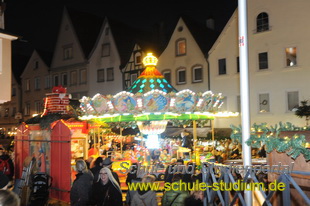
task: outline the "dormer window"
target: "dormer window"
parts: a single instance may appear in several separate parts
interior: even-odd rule
[[[39,62],[38,61],[34,61],[34,69],[38,69],[39,67]]]

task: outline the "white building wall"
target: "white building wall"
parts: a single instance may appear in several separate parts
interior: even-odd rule
[[[203,92],[208,90],[208,67],[207,62],[201,50],[182,19],[180,19],[172,35],[168,45],[158,59],[157,69],[161,72],[167,70],[171,71],[171,83],[176,89],[180,91],[184,89],[189,89],[195,92]],[[198,83],[192,83],[192,68],[196,65],[201,65],[203,69],[203,81]],[[182,38],[186,39],[186,55],[182,56],[176,56],[176,41]],[[176,80],[177,76],[176,72],[179,67],[186,67],[186,83],[178,85]],[[179,27],[183,27],[183,31],[178,31]]]
[[[116,45],[113,36],[113,34],[107,21],[104,25],[96,45],[95,46],[93,51],[89,60],[89,96],[91,97],[98,93],[105,95],[109,94],[113,95],[117,93],[122,91],[122,74],[119,68],[120,64],[120,59]],[[102,46],[105,42],[110,44],[110,55],[105,57],[102,56]],[[104,82],[97,82],[97,69],[104,69]],[[114,74],[114,81],[107,81],[107,68],[113,68]],[[109,31],[107,36],[105,32],[107,28]]]
[[[301,126],[305,125],[305,120],[297,117],[292,111],[288,111],[287,92],[292,91],[299,91],[299,101],[310,98],[310,93],[307,84],[310,73],[310,59],[307,57],[310,51],[310,44],[309,39],[310,29],[309,24],[310,15],[307,10],[310,8],[310,1],[304,0],[291,1],[287,0],[281,1],[264,1],[249,1],[248,6],[248,27],[249,49],[249,66],[250,98],[251,124],[267,122],[272,125],[282,122],[289,122]],[[229,21],[221,35],[209,53],[211,70],[211,90],[221,92],[227,97],[227,109],[233,111],[237,111],[237,97],[240,93],[239,84],[239,76],[236,72],[236,58],[238,55],[238,31],[237,16],[236,12]],[[256,16],[262,12],[268,13],[270,30],[264,32],[256,33]],[[285,47],[297,47],[297,65],[292,67],[286,67]],[[264,113],[259,113],[259,94],[269,93],[270,103],[270,112]],[[268,69],[263,70],[259,70],[258,63],[258,54],[262,52],[268,52]],[[217,127],[229,127],[230,124],[240,125],[240,117],[226,120],[217,119],[215,123]],[[227,69],[227,75],[218,75],[218,59],[226,57]]]

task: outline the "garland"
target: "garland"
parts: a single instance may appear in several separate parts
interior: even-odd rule
[[[258,148],[265,144],[266,148],[266,152],[269,153],[275,150],[280,153],[287,152],[285,153],[295,159],[301,154],[303,154],[307,162],[310,160],[310,151],[306,145],[310,143],[306,141],[305,135],[294,134],[291,138],[289,137],[281,137],[279,136],[281,132],[290,131],[310,131],[310,127],[297,127],[290,123],[289,122],[285,123],[280,122],[278,125],[268,127],[267,123],[257,124],[253,124],[251,131],[250,138],[246,142],[246,144],[254,148]],[[231,125],[232,132],[231,137],[232,140],[238,142],[242,142],[242,130],[241,125],[237,126]]]

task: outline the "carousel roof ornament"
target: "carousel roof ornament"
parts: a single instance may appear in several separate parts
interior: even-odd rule
[[[157,89],[167,93],[172,92],[177,92],[177,91],[164,77],[156,68],[157,63],[158,59],[151,54],[153,53],[148,53],[146,57],[143,59],[143,63],[146,67],[145,69],[132,85],[127,91],[135,94],[138,93],[145,93]]]
[[[187,89],[178,92],[173,86],[171,86],[161,73],[156,69],[157,59],[149,52],[142,62],[145,64],[146,68],[141,74],[128,91],[123,91],[113,96],[97,94],[92,98],[84,96],[80,101],[84,116],[79,118],[86,120],[89,119],[97,119],[108,123],[109,122],[149,121],[170,120],[193,120],[214,119],[215,116],[237,116],[237,113],[218,113],[219,109],[223,103],[223,97],[221,93],[217,94],[213,94],[210,90],[203,93],[196,93]]]

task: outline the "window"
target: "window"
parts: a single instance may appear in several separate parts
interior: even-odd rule
[[[102,46],[102,57],[110,56],[110,44],[108,43],[104,44]]]
[[[288,111],[293,111],[294,109],[299,107],[299,92],[297,91],[293,91],[291,92],[287,92],[288,109]]]
[[[268,31],[269,29],[269,21],[268,14],[264,12],[263,12],[259,14],[256,19],[257,31],[258,32]]]
[[[14,86],[12,89],[12,97],[16,96],[16,88]]]
[[[130,77],[130,85],[132,85],[136,80],[138,76],[138,75],[136,72],[135,74],[131,74]]]
[[[105,79],[103,78],[105,77],[104,73],[104,69],[98,69],[97,72],[97,82],[104,82]]]
[[[238,95],[237,98],[237,112],[241,113],[241,102],[240,95]]]
[[[192,71],[192,82],[202,82],[203,78],[202,80],[203,77],[202,76],[202,67],[200,66],[198,67],[194,67]]]
[[[135,55],[135,65],[140,65],[142,62],[141,53],[139,52],[138,51]]]
[[[71,45],[69,46],[67,46],[63,48],[63,59],[66,60],[74,58],[73,57],[73,49]]]
[[[269,94],[267,93],[263,94],[259,94],[259,112],[262,113],[270,112],[270,109]]]
[[[288,66],[288,67],[297,65],[297,51],[296,47],[290,47],[285,49],[286,55],[286,66]]]
[[[70,85],[76,85],[77,83],[77,71],[71,71],[70,74]]]
[[[13,107],[12,113],[11,116],[14,117],[15,117],[16,111],[16,107]]]
[[[62,73],[62,84],[63,86],[67,86],[68,84],[68,77],[67,73]]]
[[[264,69],[268,69],[268,53],[266,52],[262,52],[264,53],[259,53],[258,57],[259,59],[259,68],[260,70]]]
[[[171,83],[171,72],[169,71],[164,71],[163,74],[164,78],[169,82]]]
[[[30,79],[26,79],[26,91],[30,91]]]
[[[114,79],[114,69],[112,68],[107,68],[107,81],[113,81]]]
[[[80,76],[79,74],[80,78],[80,84],[86,84],[87,82],[87,73],[86,69],[81,69],[80,72]]]
[[[176,45],[176,56],[181,56],[186,54],[186,40],[184,39],[179,39],[181,40],[177,40]]]
[[[241,72],[240,71],[240,59],[241,58],[237,57],[237,73]]]
[[[182,69],[178,69],[177,72],[177,84],[185,84],[186,82],[186,72],[185,68],[180,68]]]
[[[9,117],[9,108],[6,108],[5,110],[4,117]]]
[[[51,77],[50,75],[46,76],[45,77],[45,89],[47,89],[51,88],[52,84]]]
[[[30,114],[30,103],[26,103],[25,106],[24,110],[24,114],[25,116],[29,116]]]
[[[42,111],[42,105],[41,101],[35,101],[35,112],[36,114],[40,114]]]
[[[54,85],[53,83],[54,86],[59,86],[59,76],[58,75],[54,75],[53,77],[53,81]]]
[[[35,77],[34,82],[34,86],[35,90],[39,90],[40,88],[40,78],[39,77]]]
[[[219,65],[219,75],[220,75],[226,74],[226,60],[224,57],[223,59],[219,59],[218,61]]]

